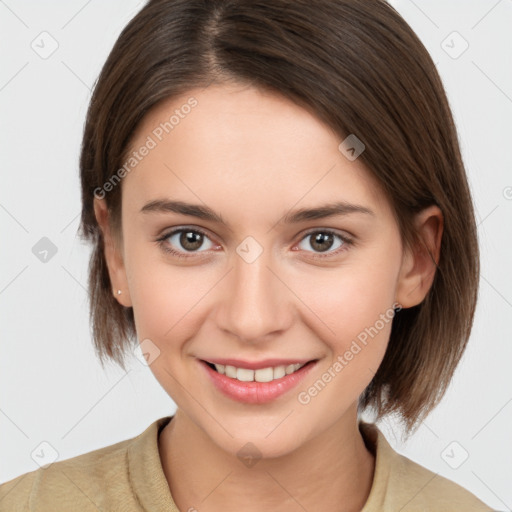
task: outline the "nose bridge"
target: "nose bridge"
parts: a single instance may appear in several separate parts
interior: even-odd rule
[[[286,313],[287,305],[282,283],[277,279],[272,270],[272,255],[270,250],[263,249],[255,240],[249,237],[237,247],[237,254],[233,254],[233,268],[227,285],[227,291],[222,307],[220,326],[226,330],[245,340],[257,340],[282,329],[286,322]]]

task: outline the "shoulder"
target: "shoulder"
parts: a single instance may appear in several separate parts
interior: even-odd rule
[[[395,474],[393,478],[396,488],[398,501],[408,504],[403,508],[404,512],[416,509],[420,506],[425,510],[453,512],[453,511],[476,512],[484,512],[493,511],[491,508],[462,486],[424,467],[402,455],[398,454],[399,460],[395,465]]]
[[[55,462],[31,472],[21,475],[10,481],[0,485],[0,510],[19,511],[30,511],[37,504],[39,509],[46,510],[45,505],[56,506],[57,502],[62,506],[78,506],[85,511],[99,509],[94,502],[94,498],[104,486],[113,484],[117,486],[127,483],[127,471],[126,458],[127,448],[131,440],[127,440],[65,460]]]
[[[0,510],[16,512],[36,510],[54,512],[67,510],[96,511],[111,506],[110,510],[116,510],[121,503],[128,506],[127,510],[138,510],[134,507],[129,509],[130,501],[137,501],[132,491],[132,478],[130,474],[129,455],[137,456],[138,452],[134,452],[133,448],[143,440],[148,441],[155,437],[161,419],[149,426],[144,432],[133,438],[80,455],[44,466],[32,472],[26,473],[0,485]]]
[[[439,512],[493,512],[491,508],[462,486],[424,467],[394,450],[382,433],[374,424],[364,424],[360,428],[364,435],[376,448],[376,462],[374,480],[368,501],[362,512],[373,512],[373,510],[411,512],[420,510],[424,512],[432,511]]]

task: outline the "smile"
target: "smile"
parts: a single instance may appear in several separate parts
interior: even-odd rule
[[[250,382],[254,381],[259,382],[270,382],[291,374],[297,371],[307,363],[299,364],[301,363],[287,365],[287,366],[282,365],[273,367],[268,367],[255,370],[244,368],[238,368],[234,366],[208,363],[219,373],[233,379],[244,382]]]
[[[225,396],[235,401],[250,404],[263,404],[275,400],[295,388],[316,365],[318,360],[285,364],[275,364],[279,361],[272,362],[268,361],[255,364],[247,363],[243,365],[240,361],[238,367],[231,364],[223,364],[217,361],[213,362],[197,359],[203,371],[206,372],[208,380],[213,386]],[[243,366],[258,366],[258,368],[248,368]],[[225,363],[234,361],[224,360]]]

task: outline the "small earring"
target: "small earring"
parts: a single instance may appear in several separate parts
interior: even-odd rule
[[[118,296],[119,295],[123,292],[119,289],[117,291]]]

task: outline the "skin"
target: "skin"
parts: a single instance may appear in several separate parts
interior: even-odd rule
[[[413,220],[425,244],[409,249],[404,248],[390,205],[379,186],[360,159],[349,161],[337,148],[343,139],[310,113],[281,96],[246,86],[230,84],[192,90],[182,97],[164,101],[145,116],[131,144],[138,149],[155,128],[193,95],[199,103],[122,181],[122,236],[116,237],[109,227],[105,199],[95,199],[95,213],[105,238],[105,252],[113,290],[123,290],[116,298],[122,305],[133,308],[139,340],[150,339],[160,352],[149,368],[179,409],[159,438],[160,459],[174,499],[180,510],[214,511],[255,510],[297,511],[301,510],[360,511],[369,496],[376,464],[357,427],[357,400],[382,362],[391,330],[391,321],[306,405],[298,402],[298,393],[311,387],[365,328],[371,326],[398,301],[404,309],[421,303],[432,284],[435,267],[427,248],[438,262],[442,228],[442,214],[435,205],[425,210]],[[254,361],[275,357],[319,360],[315,368],[298,387],[267,404],[242,404],[223,395],[211,384],[197,359],[232,357]],[[343,200],[370,208],[375,215],[356,213],[287,225],[279,222],[288,211]],[[140,213],[142,206],[151,200],[165,198],[209,206],[231,226],[176,213]],[[179,233],[163,242],[190,257],[182,259],[164,252],[155,239],[179,226],[204,229],[209,235],[194,253],[180,244]],[[342,236],[350,235],[355,243],[334,254],[343,243],[337,236],[323,253],[308,233],[313,227],[318,231],[329,228]],[[254,238],[264,250],[256,260],[248,264],[235,250],[248,235]],[[247,442],[254,443],[262,457],[255,466],[245,467],[236,454]]]

